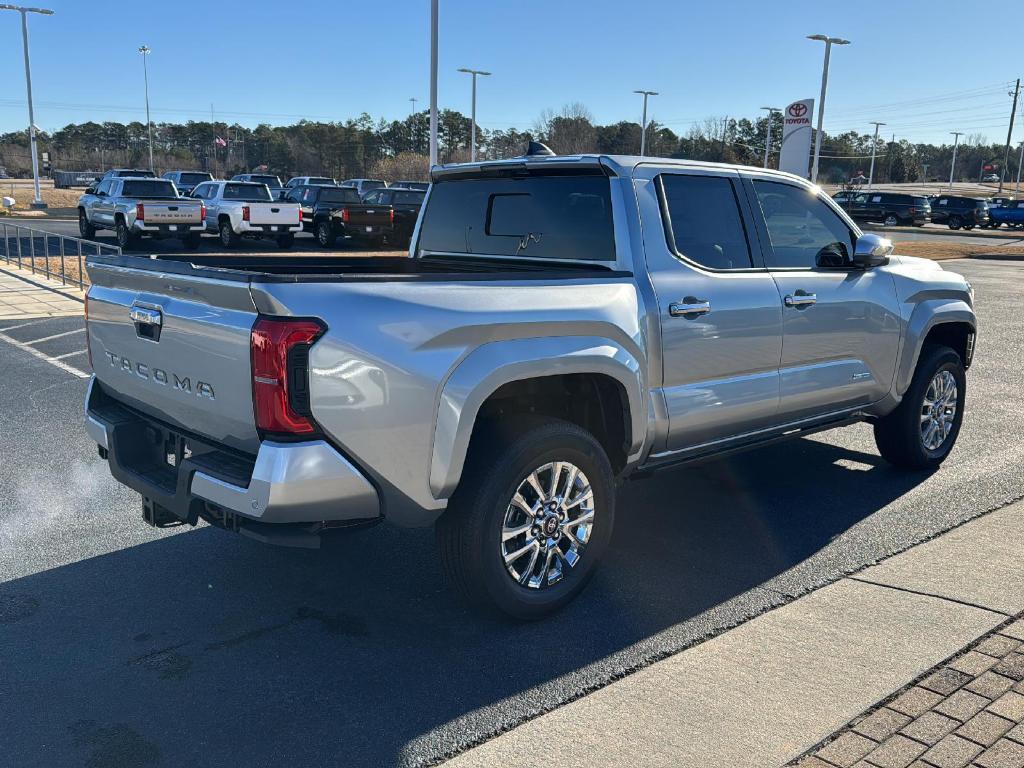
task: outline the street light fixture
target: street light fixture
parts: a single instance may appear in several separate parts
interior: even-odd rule
[[[817,126],[814,155],[812,167],[811,180],[813,184],[817,182],[822,136],[824,111],[828,77],[831,45],[847,45],[851,42],[841,38],[829,37],[825,35],[817,34],[808,36],[807,39],[824,42],[825,48],[821,89],[818,110]]]
[[[53,15],[54,11],[48,9],[29,7],[23,7],[7,4],[0,4],[0,10],[8,10],[20,12],[23,40],[23,46],[29,117],[29,133],[34,185],[34,199],[30,207],[37,209],[44,209],[48,206],[41,199],[39,178],[38,155],[36,141],[36,134],[37,130],[34,117],[30,65],[27,14],[32,13],[43,15]]]
[[[491,76],[491,72],[466,68],[458,68],[458,72],[469,74],[472,76],[471,126],[471,162],[476,162],[476,84],[477,76]]]
[[[659,95],[658,92],[646,90],[634,90],[634,93],[639,94],[643,96],[642,126],[641,127],[641,137],[640,156],[645,156],[646,142],[647,118],[647,105],[649,96]]]
[[[763,166],[764,168],[768,168],[771,142],[772,122],[772,116],[773,112],[781,112],[781,108],[767,107],[761,107],[760,109],[768,112],[767,119],[766,141]]]
[[[868,184],[868,190],[872,190],[873,180],[873,174],[875,166],[876,152],[879,128],[887,124],[883,122],[874,122],[872,123],[875,127],[874,137],[872,145],[872,150]]]
[[[438,121],[437,98],[438,62],[438,42],[439,4],[438,0],[431,0],[430,58],[430,89],[429,136],[429,161],[431,168],[438,163]]]
[[[153,158],[153,149],[152,126],[150,118],[150,112],[148,92],[148,74],[147,59],[152,50],[147,45],[143,45],[138,48],[138,51],[142,56],[144,66],[145,98],[149,148],[149,168],[151,172],[155,173]]]

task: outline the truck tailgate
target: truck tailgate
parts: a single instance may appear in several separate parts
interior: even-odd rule
[[[92,283],[88,297],[88,335],[94,369],[101,386],[113,397],[138,410],[190,432],[253,454],[259,445],[253,410],[250,353],[250,333],[257,316],[248,283],[91,263],[88,270]]]
[[[246,204],[250,210],[250,223],[255,226],[270,225],[290,225],[294,226],[300,224],[299,213],[299,204],[290,202],[270,203],[251,202]]]
[[[143,218],[146,225],[200,224],[202,220],[202,203],[184,200],[179,202],[161,201],[143,201],[141,204],[143,212]]]
[[[385,227],[392,223],[391,205],[354,204],[344,205],[348,212],[347,223],[355,227],[366,226]]]

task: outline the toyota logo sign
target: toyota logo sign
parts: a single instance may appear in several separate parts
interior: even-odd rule
[[[806,104],[799,102],[789,105],[788,111],[791,117],[795,117],[797,118],[804,117],[807,112],[807,108]]]

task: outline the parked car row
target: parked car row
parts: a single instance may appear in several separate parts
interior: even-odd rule
[[[78,200],[79,228],[83,237],[91,239],[98,230],[113,230],[119,246],[128,251],[136,247],[140,238],[180,238],[187,249],[199,248],[203,231],[216,234],[224,248],[232,248],[243,239],[273,239],[283,251],[292,247],[297,231],[311,232],[321,247],[332,248],[340,237],[380,248],[386,244],[399,247],[409,244],[426,192],[413,186],[420,182],[402,182],[390,187],[381,180],[353,179],[339,184],[333,179],[322,177],[294,177],[284,186],[276,176],[263,174],[239,174],[229,181],[215,180],[206,172],[168,171],[159,179],[150,171],[139,169],[111,169]]]
[[[1016,222],[1017,203],[1011,198],[996,198],[989,200],[948,194],[930,195],[890,192],[860,192],[844,190],[833,195],[834,199],[852,218],[882,223],[888,226],[907,225],[922,226],[927,223],[946,224],[949,228],[970,230],[976,227],[998,227],[1002,223]]]

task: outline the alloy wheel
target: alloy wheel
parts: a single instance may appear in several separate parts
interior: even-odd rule
[[[589,480],[577,466],[569,462],[556,461],[547,463],[533,470],[521,481],[506,510],[501,533],[501,555],[509,576],[522,586],[531,589],[542,589],[558,583],[580,562],[592,534],[595,515],[594,496]]]
[[[951,432],[957,411],[958,395],[956,380],[950,370],[940,370],[932,379],[925,393],[921,408],[920,425],[922,443],[927,450],[936,451],[941,447]]]

